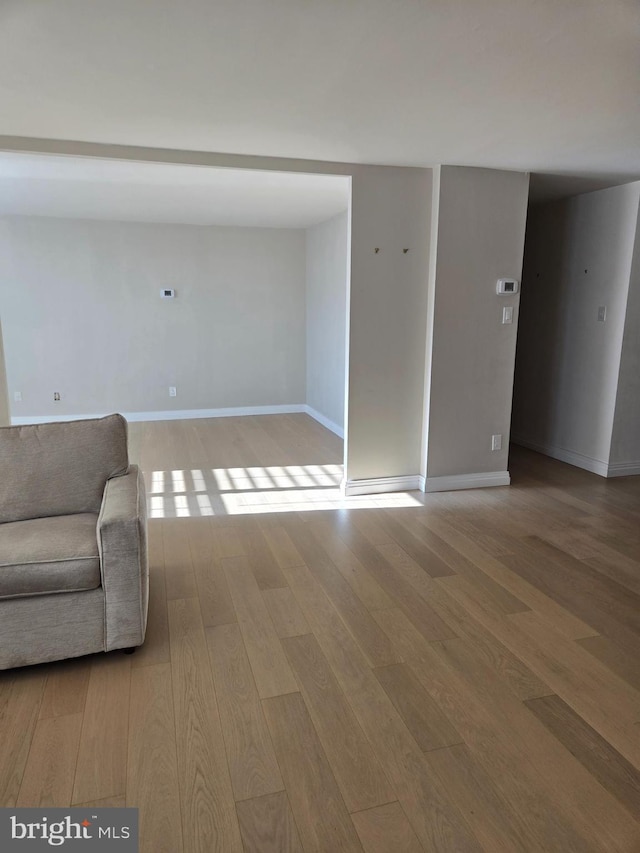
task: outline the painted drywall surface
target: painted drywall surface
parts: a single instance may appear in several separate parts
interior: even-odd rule
[[[521,276],[528,193],[528,173],[442,166],[441,170],[433,324],[426,478],[507,470],[518,307],[519,296],[497,296],[496,291],[497,278]],[[513,323],[507,326],[501,323],[503,306],[513,306]],[[491,451],[492,434],[503,434],[502,451]]]
[[[432,185],[429,264],[428,273],[427,298],[426,314],[427,320],[425,347],[425,361],[423,407],[423,417],[421,451],[421,464],[420,469],[421,477],[426,481],[428,452],[428,426],[430,418],[431,390],[431,363],[433,345],[437,260],[439,211],[440,199],[440,183],[442,167],[437,165],[433,170]]]
[[[115,410],[139,412],[305,403],[305,236],[303,230],[227,228],[14,217],[0,222],[0,308],[3,317],[8,380],[11,392],[21,390],[23,401],[12,405],[13,416],[82,414]],[[161,299],[160,289],[175,288],[176,299]],[[62,401],[54,404],[53,391],[61,392]],[[169,386],[177,387],[177,397],[169,397]]]
[[[633,465],[635,474],[640,464],[640,214],[636,205],[637,216],[635,241],[630,276],[617,392],[609,463],[613,466]],[[634,184],[639,189],[640,184]]]
[[[344,425],[347,287],[348,216],[347,211],[306,230],[306,403],[341,429]]]
[[[350,377],[345,415],[346,430],[345,476],[346,480],[419,474],[424,388],[424,362],[431,195],[431,169],[383,167],[321,161],[91,143],[73,141],[0,137],[0,147],[4,150],[113,158],[132,161],[191,164],[195,167],[222,167],[344,175],[352,177],[349,330],[347,349]],[[407,241],[413,248],[401,278],[385,264],[374,263],[373,246],[388,246],[390,235],[401,249]]]
[[[513,438],[552,453],[569,452],[588,467],[593,462],[605,465],[609,462],[628,291],[638,207],[638,184],[608,189],[541,206],[533,206],[530,213],[523,283],[515,384]],[[606,323],[598,322],[598,307],[606,306]]]
[[[349,362],[348,463],[348,480],[418,475],[420,471],[423,406],[432,174],[428,170],[379,168],[355,173],[352,184],[352,228]]]
[[[10,418],[8,396],[8,389],[6,376],[2,330],[2,325],[0,320],[0,426],[6,426],[10,424]]]

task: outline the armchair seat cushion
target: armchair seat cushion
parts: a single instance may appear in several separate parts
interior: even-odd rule
[[[95,589],[101,585],[100,563],[96,531],[98,516],[92,512],[31,519],[0,524],[0,599]]]

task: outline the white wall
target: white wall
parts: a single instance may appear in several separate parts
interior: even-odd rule
[[[0,221],[0,310],[3,316],[8,379],[11,391],[22,391],[23,402],[12,405],[13,416],[83,414],[110,411],[140,412],[305,403],[305,235],[303,230],[223,228],[10,216]],[[161,287],[175,287],[175,300],[160,299]],[[63,401],[53,404],[53,391],[60,391]],[[168,386],[177,386],[177,397],[169,398]]]
[[[630,276],[616,400],[608,475],[625,474],[640,474],[640,211],[638,211],[634,248]]]
[[[308,229],[306,235],[306,402],[314,410],[341,430],[344,426],[345,377],[347,296],[348,228],[348,212],[341,214]]]
[[[516,369],[513,426],[514,440],[601,474],[608,473],[632,259],[636,231],[640,183],[594,192],[557,202],[532,207],[529,219]],[[631,323],[628,332],[629,365],[633,364]],[[606,323],[598,322],[598,306],[606,306]],[[618,453],[627,441],[620,433]],[[620,412],[627,405],[620,398]]]
[[[2,325],[0,320],[0,426],[6,426],[10,424],[10,417],[8,397],[8,391],[5,366],[2,331]]]
[[[420,470],[424,383],[432,176],[429,170],[369,167],[354,175],[352,186],[352,230],[349,368],[348,444],[347,455],[349,482],[367,478],[419,477]]]
[[[528,173],[444,166],[440,169],[438,204],[433,207],[437,215],[435,268],[431,272],[432,297],[434,302],[431,352],[429,361],[426,457],[427,487],[441,477],[462,477],[466,475],[506,472],[507,464],[519,296],[497,296],[497,278],[507,277],[521,278],[528,191]],[[508,326],[501,323],[503,305],[514,307],[513,323]],[[491,451],[492,434],[503,434],[502,451]]]

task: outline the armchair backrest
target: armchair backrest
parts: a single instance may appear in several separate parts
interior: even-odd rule
[[[102,418],[0,428],[0,523],[52,516],[99,511],[106,482],[109,478],[126,473],[128,469],[127,422],[121,415],[115,414]]]

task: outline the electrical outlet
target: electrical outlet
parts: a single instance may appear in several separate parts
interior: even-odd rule
[[[177,390],[175,386],[169,386],[169,396],[172,397],[176,397],[177,395]]]
[[[492,437],[492,442],[491,447],[492,451],[498,451],[502,449],[502,434],[493,434]]]
[[[54,401],[59,401],[61,400],[61,396],[60,392],[54,392],[54,393],[53,397]]]
[[[22,402],[22,393],[19,391],[15,391],[13,396],[14,398],[14,402]]]

